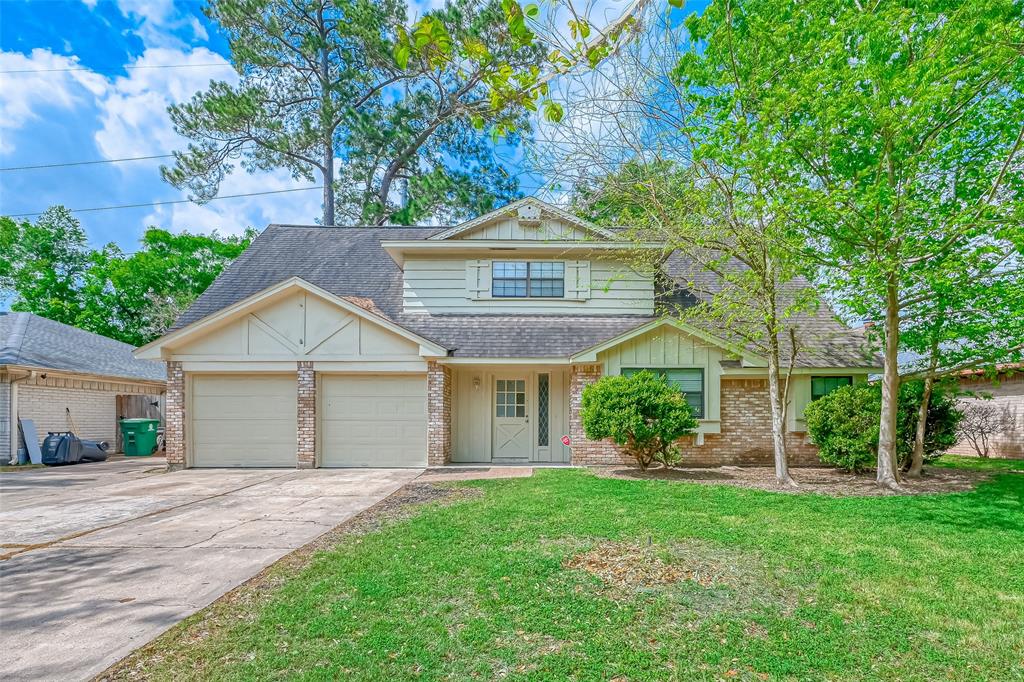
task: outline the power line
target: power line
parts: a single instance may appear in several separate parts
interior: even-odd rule
[[[127,65],[109,68],[122,68],[127,70],[144,69],[166,69],[187,68],[230,67],[230,64],[222,63],[207,63],[205,64],[179,64],[157,65]],[[0,71],[0,74],[21,74],[44,73],[88,71],[95,71],[97,70],[89,67],[74,67],[72,68],[34,69],[12,70]]]
[[[68,209],[73,213],[104,211],[109,210],[167,205],[187,203],[195,203],[188,199],[174,200],[102,207],[97,207],[78,209]],[[310,187],[270,191],[225,195],[214,197],[208,201],[224,199],[278,194],[322,189],[323,185]],[[11,218],[38,216],[45,211],[14,214],[7,214]]]
[[[173,157],[173,154],[164,154],[162,155],[156,155],[100,160],[73,162],[47,164],[0,168],[0,172],[51,168],[73,166],[78,166],[113,163],[131,161],[156,159]]]

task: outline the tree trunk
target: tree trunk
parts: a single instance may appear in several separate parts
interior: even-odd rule
[[[325,131],[323,161],[323,226],[335,226],[335,200],[333,192],[334,170],[333,129],[329,129]],[[321,50],[320,71],[324,102],[323,107],[326,112],[331,112],[329,89],[329,54],[326,47]]]
[[[924,444],[926,433],[926,426],[928,410],[934,382],[933,377],[929,376],[925,379],[923,394],[919,410],[918,419],[915,432],[915,439],[912,458],[912,462],[908,472],[908,476],[917,478],[921,476],[923,467],[924,449]]]
[[[771,426],[774,457],[775,474],[779,483],[792,486],[797,485],[790,475],[788,467],[788,459],[785,440],[785,407],[782,386],[779,376],[780,372],[779,351],[777,337],[773,336],[769,339],[768,368],[769,400],[771,412]]]
[[[890,274],[886,286],[886,303],[884,329],[885,339],[878,457],[877,458],[877,483],[896,490],[900,489],[896,468],[896,454],[898,399],[900,383],[898,364],[899,332],[899,317],[898,294],[895,274]]]

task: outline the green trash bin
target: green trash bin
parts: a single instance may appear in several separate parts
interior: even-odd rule
[[[120,426],[123,438],[123,450],[125,456],[151,456],[157,449],[157,439],[159,420],[142,418],[133,418],[120,420]]]

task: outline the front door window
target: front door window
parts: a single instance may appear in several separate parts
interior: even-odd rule
[[[526,381],[522,379],[514,379],[510,380],[498,379],[496,383],[496,395],[495,416],[499,418],[512,417],[526,417]]]

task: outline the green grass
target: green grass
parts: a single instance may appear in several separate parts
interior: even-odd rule
[[[731,487],[598,478],[584,470],[540,470],[532,478],[475,482],[484,495],[447,506],[430,506],[416,516],[369,535],[348,539],[261,599],[229,605],[214,626],[196,617],[157,641],[144,658],[146,676],[157,679],[346,679],[681,680],[744,679],[855,680],[1024,680],[1024,475],[1001,474],[969,493],[907,497],[849,498],[768,493]],[[715,580],[707,588],[696,582],[637,588],[608,585],[588,572],[564,568],[565,561],[608,539],[652,549],[660,560],[698,569]]]
[[[990,458],[986,459],[975,457],[952,455],[945,455],[933,462],[932,466],[951,468],[971,469],[985,471],[1024,471],[1024,460]]]

